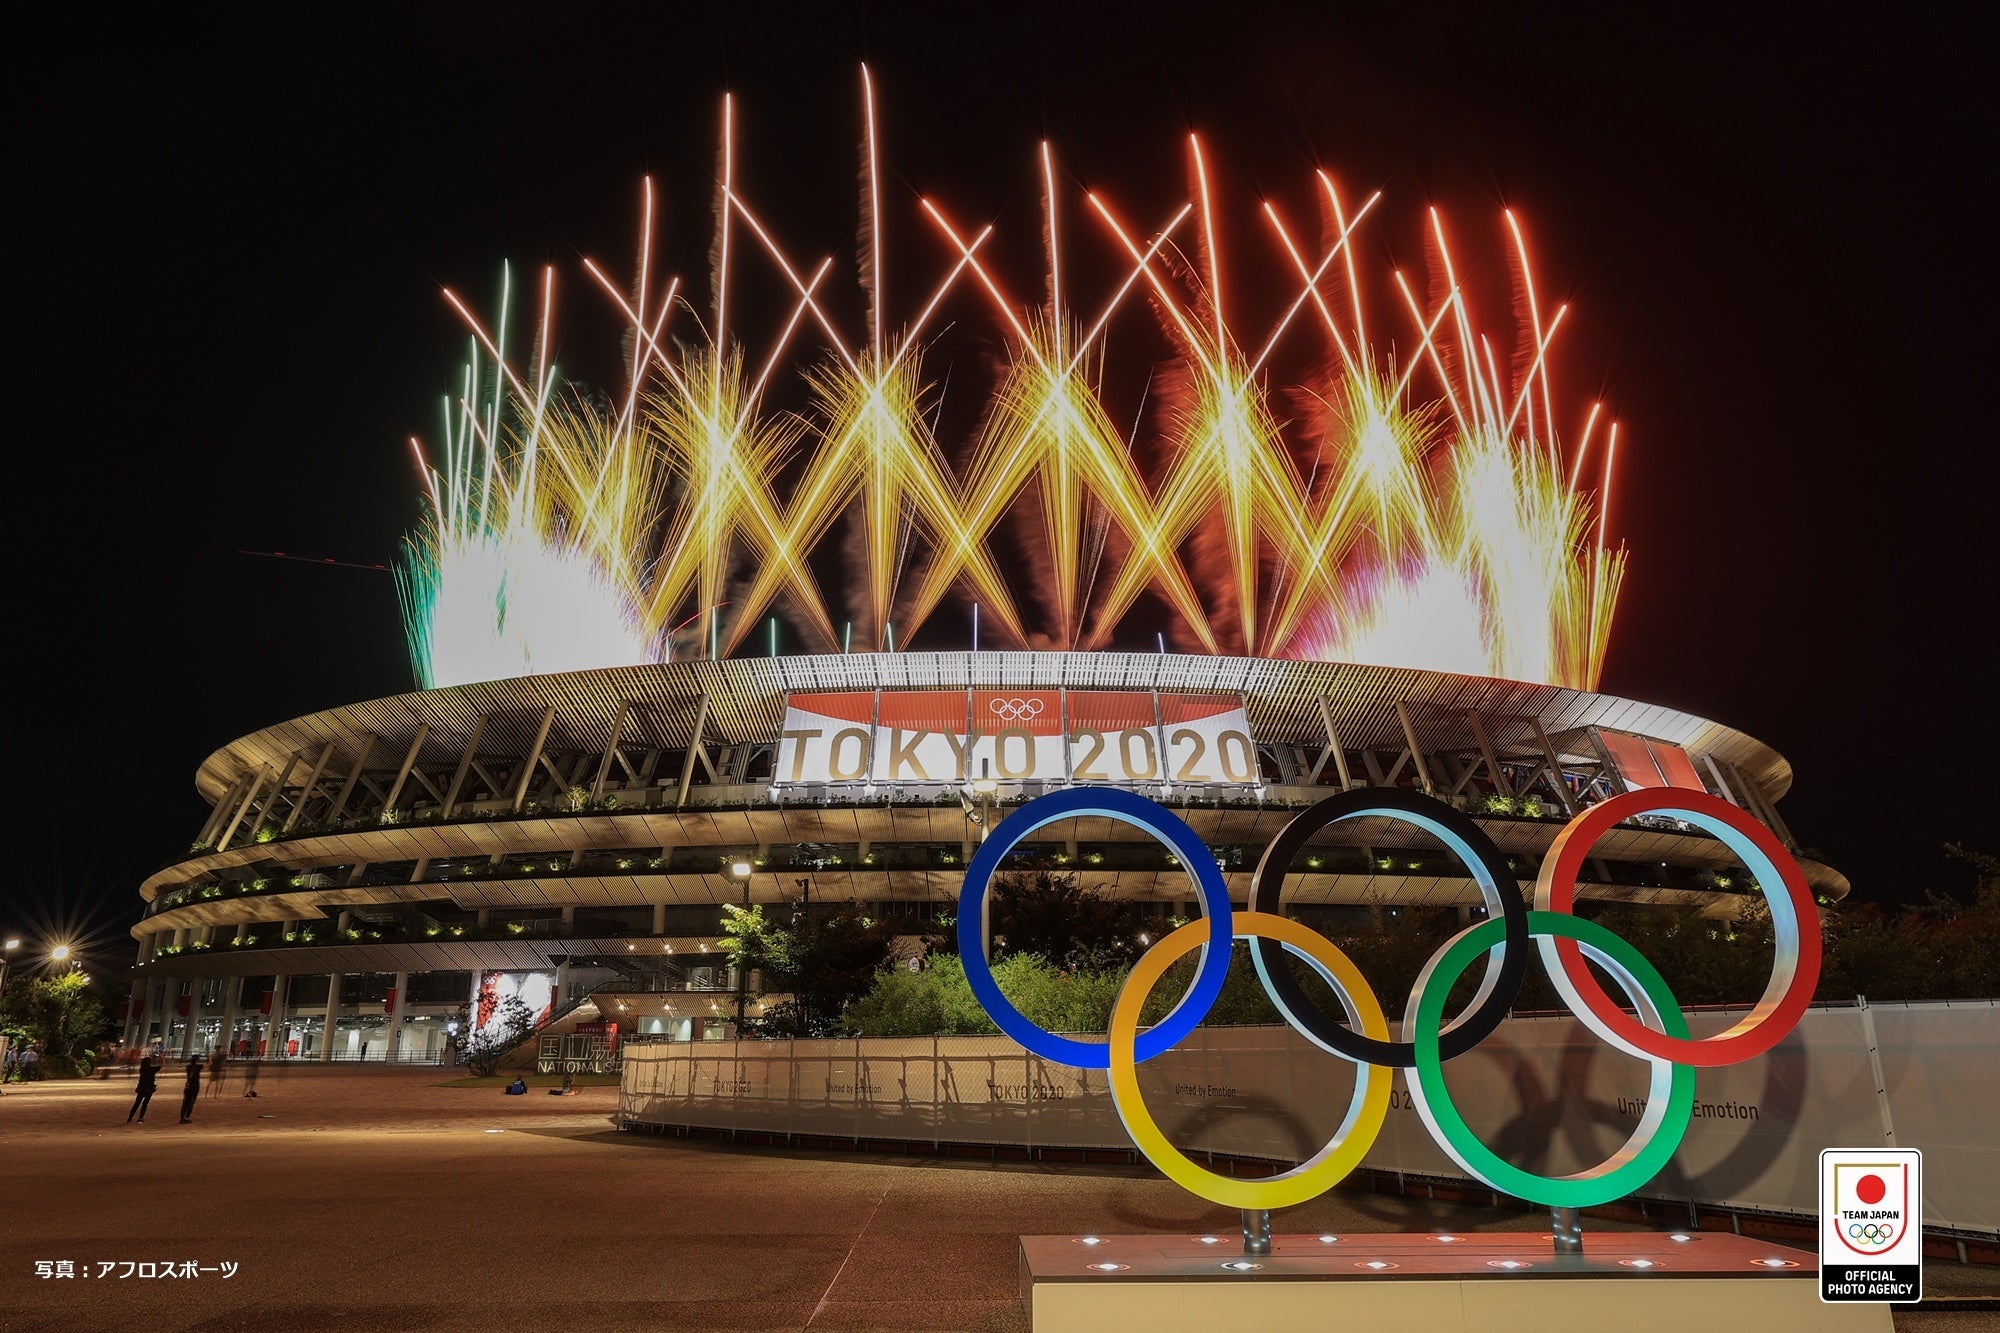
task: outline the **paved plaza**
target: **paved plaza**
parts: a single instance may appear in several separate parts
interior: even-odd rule
[[[167,1073],[146,1124],[125,1125],[130,1079],[9,1086],[0,1100],[0,1331],[143,1328],[152,1333],[203,1330],[481,1330],[553,1327],[610,1330],[944,1329],[1026,1331],[1029,1322],[1018,1292],[1017,1236],[1067,1232],[1228,1234],[1237,1219],[1140,1168],[948,1161],[691,1144],[613,1130],[614,1087],[507,1098],[495,1087],[440,1086],[447,1072],[313,1067],[266,1070],[256,1099],[244,1099],[238,1070],[187,1126],[177,1123],[179,1081]],[[1545,1221],[1527,1213],[1339,1191],[1279,1216],[1282,1231],[1539,1230]],[[2000,1274],[1932,1263],[1930,1290],[2000,1290]],[[1922,1333],[1989,1327],[1984,1314],[1899,1315],[1896,1327]],[[76,1278],[36,1278],[39,1261],[73,1263]],[[193,1264],[196,1276],[140,1277],[139,1272]]]

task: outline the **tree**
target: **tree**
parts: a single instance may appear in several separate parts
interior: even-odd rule
[[[1971,999],[2000,997],[2000,877],[1982,868],[1970,905],[1949,897],[1933,896],[1928,903],[1890,915],[1874,907],[1823,909],[1825,952],[1818,999],[1844,1002],[1859,994],[1877,1000]]]
[[[44,1073],[59,1077],[86,1074],[90,1068],[90,1048],[106,1025],[106,1012],[85,974],[75,971],[50,977],[22,977],[9,985],[5,996],[0,998],[0,1022],[15,1040],[24,1038],[38,1049]]]
[[[788,924],[766,914],[762,906],[725,905],[722,947],[742,975],[761,973],[765,988],[791,997],[769,1008],[758,1020],[744,1019],[740,1026],[751,1034],[770,1037],[825,1037],[841,1032],[846,1008],[872,987],[876,974],[889,959],[893,929],[862,914],[853,902],[815,910],[802,900],[795,900]]]
[[[500,1001],[486,1027],[475,1030],[469,1022],[465,1023],[458,1041],[458,1052],[461,1063],[471,1068],[475,1076],[488,1077],[496,1073],[505,1054],[535,1028],[535,1014],[518,996],[511,995]]]
[[[948,955],[931,958],[921,971],[893,966],[878,971],[869,990],[851,1006],[846,1016],[847,1024],[861,1036],[988,1035],[999,1031],[972,993],[960,958]]]
[[[991,926],[997,947],[1007,953],[1033,953],[1060,968],[1099,969],[1129,965],[1141,949],[1126,905],[1107,896],[1101,889],[1082,884],[1075,873],[1038,870],[997,875],[992,882]]]

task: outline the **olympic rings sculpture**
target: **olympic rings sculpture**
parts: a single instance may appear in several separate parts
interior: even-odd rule
[[[1742,809],[1704,792],[1672,788],[1629,792],[1593,805],[1563,828],[1543,860],[1530,910],[1495,845],[1473,820],[1439,799],[1393,789],[1360,789],[1333,796],[1299,813],[1275,838],[1254,871],[1248,910],[1233,910],[1219,864],[1188,824],[1156,802],[1116,787],[1071,787],[1033,799],[995,827],[968,867],[956,924],[961,955],[972,992],[1003,1032],[1029,1051],[1058,1064],[1107,1071],[1113,1102],[1136,1147],[1170,1179],[1211,1202],[1249,1210],[1301,1203],[1329,1189],[1361,1162],[1386,1122],[1394,1070],[1408,1070],[1411,1101],[1435,1141],[1463,1170],[1492,1189],[1553,1207],[1605,1204],[1643,1187],[1672,1157],[1693,1117],[1696,1069],[1737,1063],[1769,1051],[1793,1029],[1816,988],[1821,962],[1817,907],[1798,865],[1769,830]],[[1193,877],[1203,915],[1161,939],[1138,960],[1115,1002],[1106,1041],[1086,1041],[1051,1033],[1027,1020],[1001,993],[986,958],[985,907],[993,877],[1012,848],[1050,822],[1077,817],[1107,818],[1143,829],[1169,848]],[[1359,1067],[1352,1102],[1331,1140],[1308,1160],[1271,1178],[1240,1179],[1207,1172],[1170,1145],[1142,1101],[1137,1066],[1183,1042],[1214,1006],[1238,936],[1246,938],[1260,980],[1285,1020],[1317,1046]],[[1772,976],[1756,1006],[1726,1030],[1697,1040],[1664,979],[1632,945],[1604,927],[1572,914],[1577,878],[1593,847],[1613,827],[1637,815],[1666,815],[1694,825],[1721,840],[1752,873],[1770,906],[1777,946]],[[1587,1030],[1650,1067],[1646,1108],[1628,1141],[1601,1164],[1565,1176],[1540,1175],[1512,1165],[1481,1142],[1452,1102],[1442,1066],[1489,1036],[1515,1004],[1532,945],[1558,993]],[[1362,818],[1387,818],[1431,832],[1464,863],[1490,915],[1448,939],[1420,972],[1405,1010],[1400,1040],[1392,1040],[1380,1001],[1354,964],[1332,941],[1278,914],[1283,883],[1299,850],[1326,826]],[[1142,1031],[1138,1022],[1147,998],[1170,966],[1191,952],[1199,955],[1193,983],[1164,1020]],[[1282,960],[1286,953],[1303,961],[1329,985],[1344,1012],[1336,1017],[1318,1007]],[[1484,955],[1481,984],[1463,1012],[1447,1023],[1443,1009],[1453,984]],[[1594,962],[1623,994],[1616,1000],[1590,971]]]

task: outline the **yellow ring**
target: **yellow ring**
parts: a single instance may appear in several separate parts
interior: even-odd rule
[[[1392,1071],[1376,1065],[1360,1064],[1354,1098],[1343,1126],[1316,1156],[1276,1176],[1259,1179],[1228,1178],[1200,1168],[1169,1143],[1146,1108],[1138,1084],[1135,1046],[1139,1015],[1150,992],[1173,962],[1207,943],[1210,923],[1204,916],[1166,935],[1140,958],[1116,999],[1108,1036],[1110,1085],[1114,1104],[1134,1144],[1166,1177],[1198,1196],[1223,1206],[1244,1209],[1273,1209],[1301,1203],[1329,1189],[1358,1165],[1384,1125],[1390,1100]],[[1235,912],[1230,921],[1234,935],[1270,938],[1290,947],[1325,969],[1351,1006],[1351,1013],[1366,1036],[1385,1041],[1389,1032],[1378,1001],[1355,965],[1330,940],[1287,918],[1259,912]]]

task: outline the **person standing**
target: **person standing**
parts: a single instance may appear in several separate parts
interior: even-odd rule
[[[251,1058],[244,1066],[244,1098],[258,1098],[257,1086],[259,1071],[259,1063],[255,1058]]]
[[[146,1111],[157,1088],[157,1077],[163,1063],[156,1055],[148,1054],[137,1065],[138,1081],[135,1090],[135,1098],[127,1119],[128,1124],[132,1123],[135,1115],[139,1123],[144,1123]]]
[[[180,1118],[180,1123],[184,1124],[191,1123],[195,1106],[201,1093],[202,1062],[199,1056],[191,1056],[187,1064]]]
[[[36,1080],[39,1076],[38,1068],[40,1057],[34,1044],[28,1044],[23,1050],[18,1061],[18,1070],[21,1081],[28,1082]]]
[[[226,1054],[219,1045],[210,1055],[208,1067],[209,1091],[211,1096],[220,1095],[226,1070]]]
[[[5,1048],[4,1055],[0,1055],[0,1084],[12,1081],[17,1074],[19,1054],[16,1045],[10,1042]]]

